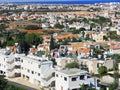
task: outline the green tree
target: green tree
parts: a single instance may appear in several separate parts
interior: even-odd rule
[[[94,88],[90,88],[87,90],[97,90]]]
[[[85,31],[87,29],[83,28],[80,28],[79,31]]]
[[[13,40],[11,41],[7,41],[6,47],[7,46],[13,46],[15,43]]]
[[[61,44],[64,45],[68,45],[69,40],[68,39],[64,39]]]
[[[90,40],[90,35],[88,34],[86,34],[86,38],[84,39],[89,40]]]
[[[72,32],[74,34],[79,34],[81,32],[79,30],[73,29]]]
[[[0,77],[0,90],[26,90],[26,89],[13,85],[8,84],[8,81],[2,77]]]
[[[7,90],[26,90],[26,89],[13,85],[6,85],[8,86],[4,89]]]
[[[120,63],[120,55],[119,54],[115,54],[110,57],[116,61],[116,63]]]
[[[72,38],[72,42],[76,42],[79,41],[77,38]]]
[[[100,75],[101,76],[105,75],[107,72],[107,68],[104,66],[102,66],[98,68],[98,72]]]
[[[45,55],[45,51],[40,50],[41,55]]]
[[[60,45],[59,43],[55,42],[54,47],[58,49],[59,49]]]
[[[79,64],[78,63],[74,61],[75,62],[73,62],[66,64],[66,66],[64,67],[69,68],[79,68]]]
[[[28,54],[30,47],[30,45],[26,42],[25,41],[21,43],[20,48],[21,46],[21,50],[26,56]]]
[[[37,30],[41,28],[36,25],[29,25],[27,26],[23,29],[30,30]]]
[[[108,33],[108,37],[111,39],[117,39],[118,37],[117,32],[115,31],[111,31]]]
[[[40,88],[40,90],[46,90],[44,88]]]
[[[36,45],[36,46],[44,41],[43,40],[43,39],[41,35],[32,33],[33,34],[28,34],[28,32],[25,36],[25,41],[32,45]]]
[[[92,47],[94,48],[90,48],[93,49],[93,57],[98,58],[98,55],[103,55],[102,51],[101,50],[101,49],[96,48]]]
[[[0,77],[0,89],[3,90],[6,88],[7,84],[7,80],[3,79],[5,78]]]
[[[56,23],[54,27],[57,28],[61,29],[64,28],[64,25],[62,25],[58,23],[57,24]]]
[[[83,30],[82,32],[82,37],[84,37],[85,36],[85,32]]]
[[[0,27],[0,31],[2,32],[7,28],[6,24],[1,24]]]
[[[113,90],[117,88],[118,87],[118,83],[116,82],[112,82],[114,83],[108,84],[108,86],[109,90]]]
[[[55,59],[56,58],[52,58],[51,60],[53,63],[53,65],[57,65],[57,63]]]
[[[110,18],[106,18],[101,16],[97,16],[97,18],[94,18],[90,20],[100,25],[101,27],[105,24],[112,21],[111,20]]]
[[[80,88],[80,90],[87,90],[88,86],[87,86],[83,83]]]
[[[96,90],[96,89],[88,86],[83,83],[80,88],[80,90]]]
[[[55,44],[53,36],[51,34],[50,45],[50,50],[56,49],[55,48]]]
[[[15,44],[15,39],[13,38],[14,36],[15,35],[10,32],[6,32],[8,33],[4,34],[4,38],[6,43],[3,45],[7,46],[11,46]]]
[[[104,90],[104,88],[102,87],[100,87],[100,90]]]

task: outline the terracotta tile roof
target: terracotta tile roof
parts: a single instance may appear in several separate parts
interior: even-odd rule
[[[77,51],[80,53],[88,54],[90,51],[90,49],[86,48],[82,48]]]
[[[120,45],[113,45],[109,47],[111,48],[109,49],[120,49]]]
[[[35,53],[39,50],[37,49],[33,49],[29,52]]]
[[[50,35],[47,35],[43,36],[43,38],[49,39],[50,37]]]

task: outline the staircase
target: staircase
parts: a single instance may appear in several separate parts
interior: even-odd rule
[[[48,80],[47,80],[42,79],[41,83],[42,81],[41,85],[45,87],[47,87],[51,85],[51,83],[55,81],[55,77],[52,77]]]

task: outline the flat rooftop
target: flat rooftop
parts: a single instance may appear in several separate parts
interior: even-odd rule
[[[43,63],[41,62],[48,63],[53,62],[51,61],[50,61],[46,58],[48,57],[40,57],[32,55],[28,55],[26,56],[20,57],[24,60],[27,60],[32,61],[38,63],[38,62]]]
[[[59,73],[66,74],[68,76],[81,75],[89,72],[87,72],[87,71],[75,68],[71,68],[73,69],[67,69],[58,71]]]

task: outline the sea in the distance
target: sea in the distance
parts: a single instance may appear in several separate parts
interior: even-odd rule
[[[3,4],[90,4],[101,3],[105,3],[116,2],[120,2],[120,0],[103,0],[105,1],[101,0],[97,0],[99,1],[96,0],[92,1],[47,1],[33,2],[8,2]]]

